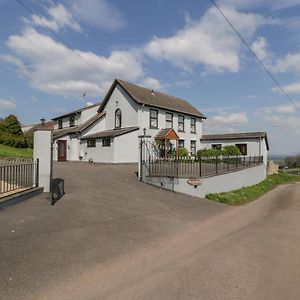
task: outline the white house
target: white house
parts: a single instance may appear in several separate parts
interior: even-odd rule
[[[154,141],[160,140],[163,144],[166,152],[175,148],[176,144],[187,149],[191,155],[195,155],[198,150],[207,147],[212,147],[216,144],[226,144],[230,140],[220,136],[216,136],[212,139],[206,138],[207,136],[202,134],[202,121],[207,118],[198,110],[185,100],[120,80],[116,79],[112,85],[101,103],[91,106],[54,118],[55,128],[53,133],[54,145],[54,160],[86,161],[91,160],[95,162],[120,163],[138,162],[138,136],[146,133]],[[267,138],[265,134],[255,148],[249,145],[258,137],[249,136],[245,139],[241,137],[244,143],[248,144],[247,149],[249,155],[266,155],[265,149],[268,149]]]
[[[200,140],[201,142],[201,148],[204,149],[206,148],[221,149],[228,145],[234,145],[239,148],[242,155],[251,156],[263,156],[263,160],[266,166],[269,145],[268,140],[266,132],[249,132],[245,133],[238,133],[216,134],[206,134],[202,136]]]

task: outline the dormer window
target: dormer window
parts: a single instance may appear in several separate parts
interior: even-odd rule
[[[120,109],[117,109],[115,112],[115,128],[121,128],[122,122],[122,114]]]
[[[69,125],[70,127],[74,127],[75,125],[75,116],[71,116],[69,119]]]
[[[63,127],[63,121],[64,120],[60,119],[58,121],[58,129],[62,129]]]

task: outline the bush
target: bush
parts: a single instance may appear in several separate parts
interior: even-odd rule
[[[190,156],[189,155],[189,153],[187,149],[185,148],[179,148],[178,151],[178,156],[179,158],[184,157]]]
[[[222,155],[227,156],[236,156],[241,155],[240,149],[234,145],[228,145],[224,147],[222,151]]]
[[[197,156],[198,158],[203,157],[214,157],[222,155],[222,150],[214,149],[209,149],[205,148],[207,149],[198,150],[197,152]]]
[[[0,132],[0,144],[11,146],[18,148],[27,148],[27,143],[24,137],[22,136],[17,136],[10,133],[4,132]]]

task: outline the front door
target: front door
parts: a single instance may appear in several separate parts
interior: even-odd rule
[[[57,158],[58,156],[58,161],[66,161],[67,159],[67,141],[65,140],[59,140],[57,141],[58,147],[58,154]]]

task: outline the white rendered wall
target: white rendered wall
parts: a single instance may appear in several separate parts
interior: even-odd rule
[[[114,138],[115,147],[114,148],[114,163],[137,163],[138,161],[138,137],[139,131],[137,130]]]
[[[105,129],[105,117],[103,117],[97,121],[87,129],[83,131],[82,135],[80,136],[84,137],[84,136],[92,134],[97,132],[104,131]]]
[[[87,147],[87,142],[86,140],[82,140],[80,146],[81,149],[80,152],[82,155],[83,159],[81,160],[86,161],[90,160],[91,159],[95,162],[99,162],[110,163],[114,162],[114,141],[115,140],[111,139],[110,147],[103,147],[102,144],[102,140],[100,139],[96,139],[96,147]]]
[[[173,114],[173,128],[176,132],[180,139],[184,140],[185,145],[183,146],[190,152],[190,141],[195,139],[196,143],[196,151],[201,150],[200,139],[202,136],[202,118],[196,118],[196,134],[191,133],[191,125],[190,127],[191,122],[190,121],[192,117],[183,113],[176,113],[168,110],[152,108],[147,106],[143,106],[145,107],[140,107],[139,114],[139,120],[140,134],[143,134],[143,128],[146,128],[146,134],[152,136],[153,141],[155,136],[161,128],[162,129],[166,128],[166,113],[168,112]],[[158,128],[156,129],[150,128],[150,109],[154,109],[158,110]],[[184,132],[178,132],[178,115],[182,115],[185,117],[184,124]],[[172,142],[175,144],[175,141]]]
[[[138,106],[127,94],[118,84],[112,93],[104,109],[106,113],[105,120],[105,129],[111,129],[115,128],[115,111],[119,108],[122,114],[122,122],[121,127],[127,127],[138,126]]]
[[[80,123],[81,124],[88,120],[90,118],[97,113],[98,109],[99,109],[99,105],[96,106],[91,108],[85,109],[81,112]]]
[[[198,197],[203,198],[210,193],[216,193],[227,192],[249,186],[254,185],[260,182],[266,178],[266,169],[264,165],[258,166],[242,170],[221,175],[213,176],[201,179],[202,184],[196,188],[195,188],[187,183],[187,179],[179,178],[180,179],[175,179],[163,177],[146,177],[145,180],[148,183],[170,190]]]
[[[40,187],[44,187],[44,192],[49,192],[50,190],[50,186],[51,164],[51,148],[52,134],[51,130],[38,130],[34,132],[34,141],[33,156],[34,160],[40,159],[39,160],[39,182],[38,186]]]

